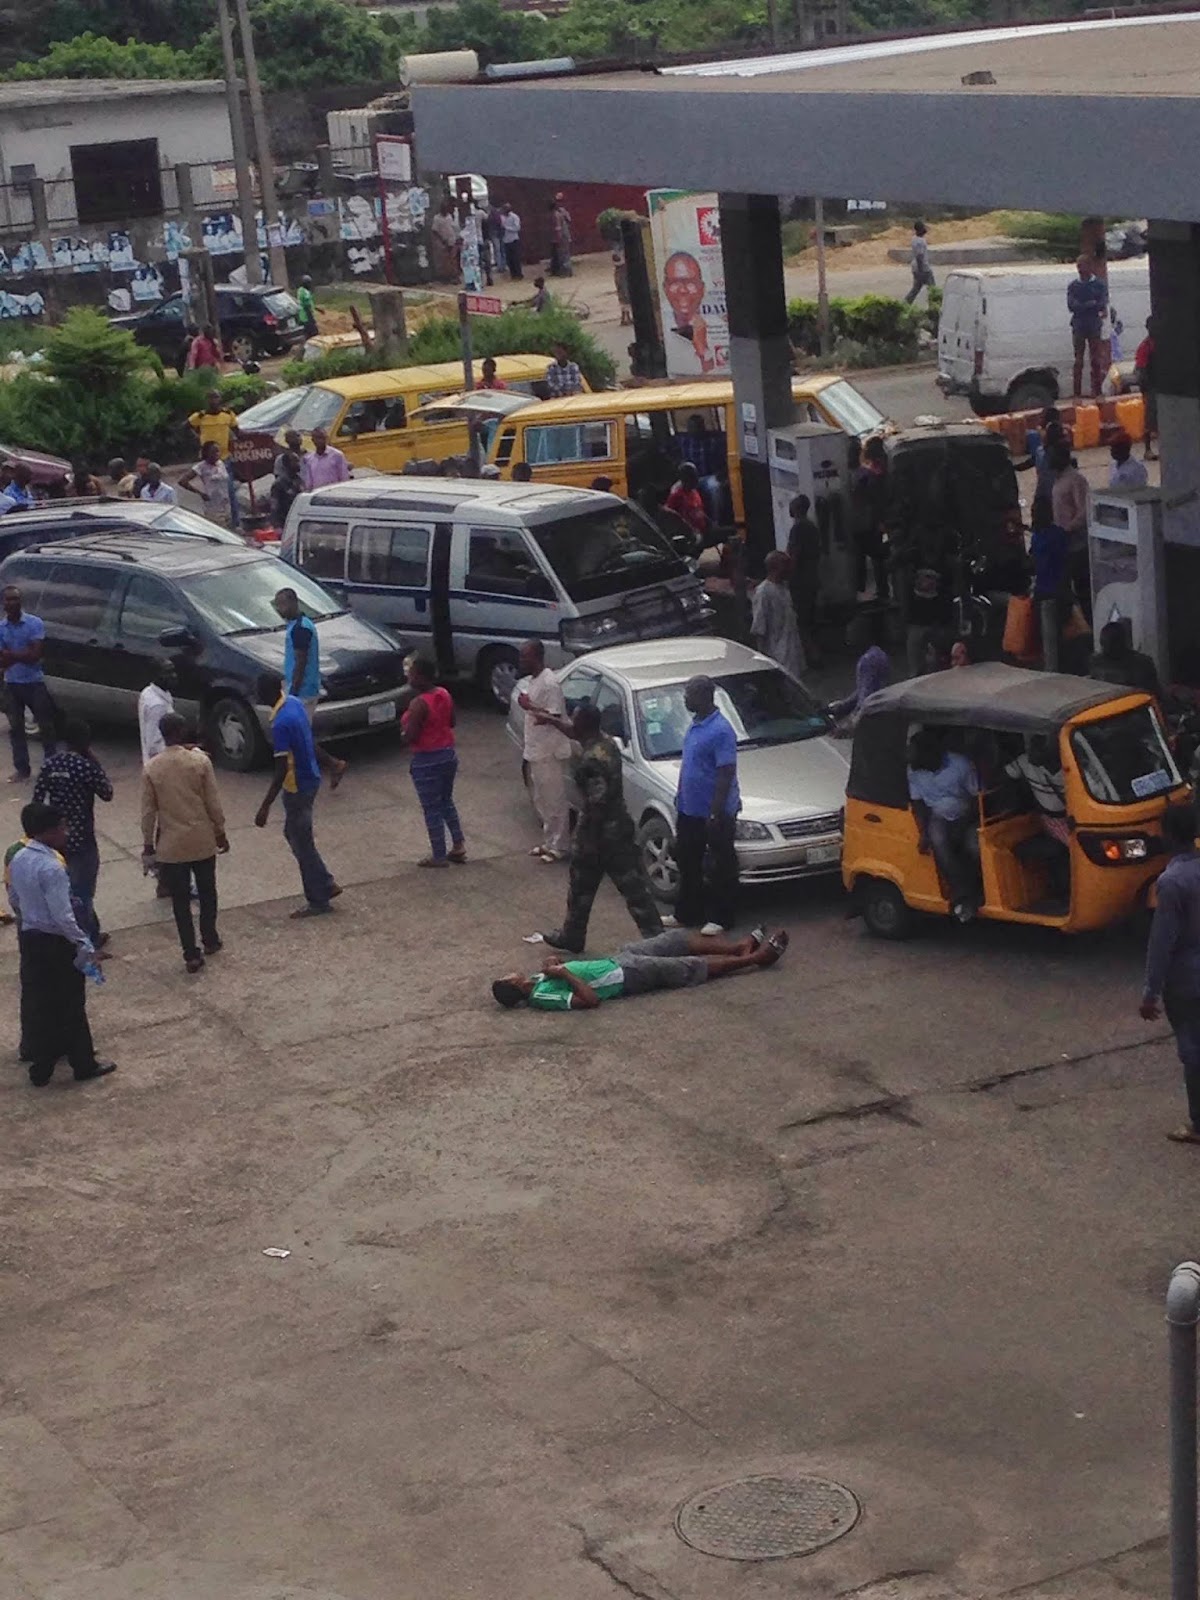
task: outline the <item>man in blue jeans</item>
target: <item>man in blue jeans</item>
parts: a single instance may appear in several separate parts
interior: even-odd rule
[[[279,674],[265,674],[260,681],[261,703],[272,704],[272,737],[275,767],[271,785],[255,817],[256,827],[265,828],[274,800],[282,790],[285,814],[284,835],[299,867],[306,904],[290,914],[298,919],[327,914],[332,910],[332,900],[342,893],[314,845],[313,810],[322,779],[308,717],[302,700],[285,691]]]
[[[1191,804],[1169,806],[1162,816],[1162,841],[1173,857],[1156,882],[1157,904],[1151,929],[1140,1015],[1147,1021],[1157,1020],[1163,1006],[1175,1037],[1178,1054],[1183,1067],[1188,1114],[1187,1122],[1166,1136],[1177,1142],[1200,1144],[1200,855],[1196,848],[1196,812]]]
[[[30,757],[25,727],[26,709],[36,718],[45,756],[55,753],[56,712],[47,688],[41,663],[46,630],[40,618],[23,612],[21,590],[10,584],[2,592],[4,619],[0,624],[0,666],[3,670],[14,767],[9,782],[25,782],[31,777]]]
[[[700,925],[701,934],[712,937],[726,931],[735,922],[738,873],[734,834],[740,798],[737,780],[737,739],[731,724],[715,707],[715,685],[711,677],[696,676],[686,683],[683,701],[694,719],[684,738],[676,804],[676,855],[679,872],[679,887],[675,917],[662,919],[665,927]]]

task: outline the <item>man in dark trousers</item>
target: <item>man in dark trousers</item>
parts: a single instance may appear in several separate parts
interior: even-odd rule
[[[66,863],[72,892],[80,907],[80,916],[86,933],[96,947],[101,949],[108,939],[101,931],[95,900],[100,864],[95,828],[94,801],[110,802],[113,797],[113,785],[92,750],[89,724],[78,718],[69,718],[64,726],[65,749],[48,755],[34,786],[33,799],[53,805],[65,817],[67,829]]]
[[[679,890],[674,918],[667,919],[667,926],[698,926],[705,936],[720,935],[735,922],[738,872],[734,835],[740,800],[737,778],[737,739],[731,724],[715,707],[715,685],[711,677],[697,676],[688,681],[683,698],[694,719],[684,739],[676,804],[676,853],[679,872]]]
[[[1196,814],[1192,805],[1169,806],[1162,818],[1163,842],[1174,856],[1156,881],[1157,903],[1149,943],[1140,1015],[1147,1021],[1157,1020],[1163,1007],[1173,1032],[1184,1075],[1189,1121],[1166,1135],[1176,1142],[1200,1144],[1200,853],[1196,848]]]
[[[78,1082],[100,1077],[115,1071],[115,1063],[97,1059],[86,1013],[85,968],[97,960],[93,945],[78,924],[71,903],[70,886],[63,854],[67,845],[67,828],[62,814],[54,807],[32,801],[21,811],[21,826],[28,842],[13,857],[9,867],[9,899],[20,926],[23,1045],[28,1049],[30,1082],[36,1087],[48,1085],[58,1060],[65,1054]]]
[[[663,932],[663,924],[637,848],[634,825],[624,801],[622,759],[614,741],[602,732],[599,712],[589,703],[578,707],[572,722],[535,711],[527,712],[559,728],[580,745],[580,754],[572,761],[572,776],[582,802],[572,843],[566,920],[561,929],[542,934],[546,944],[576,953],[584,950],[591,909],[602,879],[607,874],[622,897],[644,939]]]
[[[161,718],[160,729],[166,749],[151,758],[143,770],[141,809],[144,863],[155,866],[169,893],[187,973],[195,974],[205,965],[205,956],[216,955],[223,946],[217,928],[216,854],[229,851],[223,810],[210,757],[189,741],[190,728],[182,716],[172,711]],[[197,942],[191,907],[192,880],[198,896],[201,949]]]

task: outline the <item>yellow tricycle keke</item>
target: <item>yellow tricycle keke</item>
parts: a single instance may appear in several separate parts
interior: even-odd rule
[[[1085,678],[1023,670],[998,663],[985,663],[916,678],[874,694],[862,707],[855,731],[845,815],[842,879],[871,933],[895,940],[914,932],[915,912],[949,915],[952,910],[933,855],[919,851],[920,833],[908,790],[910,739],[928,728],[973,762],[978,776],[979,916],[995,920],[1042,925],[1073,933],[1102,929],[1142,911],[1165,861],[1160,820],[1168,804],[1190,799],[1191,792],[1175,764],[1156,703],[1148,694]],[[1053,773],[1066,812],[1055,816],[1053,840],[1020,760],[1034,750],[1044,767],[1061,762],[1061,779]]]

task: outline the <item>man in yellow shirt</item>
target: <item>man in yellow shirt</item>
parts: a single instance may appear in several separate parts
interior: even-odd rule
[[[188,419],[189,426],[197,433],[202,456],[206,444],[215,443],[218,447],[220,461],[228,463],[231,441],[238,433],[236,413],[223,406],[219,391],[214,389],[207,394],[205,410],[192,413]],[[240,526],[240,509],[238,503],[236,482],[230,470],[229,482],[230,526],[237,530]]]

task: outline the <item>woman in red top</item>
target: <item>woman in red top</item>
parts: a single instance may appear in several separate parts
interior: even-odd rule
[[[708,519],[703,498],[699,490],[697,470],[691,462],[683,462],[679,470],[679,477],[664,501],[666,508],[676,514],[701,538],[707,533]]]
[[[452,794],[458,765],[455,743],[455,707],[449,692],[435,683],[436,667],[429,659],[417,655],[409,662],[407,674],[414,696],[402,720],[402,735],[411,747],[410,773],[425,817],[432,853],[418,863],[421,867],[444,868],[449,861],[461,864],[466,861],[465,841]],[[445,835],[448,830],[452,848],[447,852]]]

